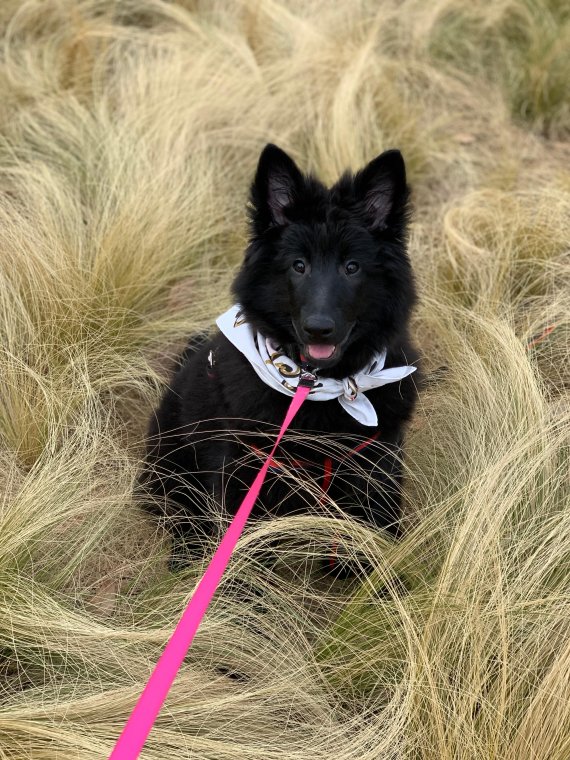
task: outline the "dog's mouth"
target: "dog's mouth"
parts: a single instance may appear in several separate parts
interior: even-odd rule
[[[324,361],[329,361],[335,359],[340,347],[335,344],[331,345],[329,344],[308,344],[304,346],[304,353],[307,359],[321,362]]]

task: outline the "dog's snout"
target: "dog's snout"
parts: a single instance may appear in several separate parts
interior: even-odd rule
[[[335,323],[332,318],[322,315],[313,315],[306,318],[303,322],[302,327],[308,336],[313,339],[326,339],[331,337],[335,328]]]

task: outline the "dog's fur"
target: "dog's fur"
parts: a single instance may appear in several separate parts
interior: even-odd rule
[[[262,153],[251,190],[250,242],[232,290],[250,325],[282,347],[285,353],[298,361],[314,343],[337,346],[330,359],[308,359],[321,376],[344,378],[364,368],[376,352],[387,349],[386,367],[415,363],[418,356],[408,337],[408,324],[416,293],[406,249],[408,195],[403,158],[396,149],[383,153],[355,175],[345,174],[330,190],[314,178],[303,176],[291,158],[276,146],[268,145]],[[151,423],[145,484],[162,502],[175,536],[190,543],[204,516],[205,493],[224,503],[228,516],[236,511],[260,464],[250,448],[268,449],[268,433],[276,433],[291,399],[263,384],[243,355],[220,333],[211,338],[194,338]],[[377,441],[341,464],[337,462],[328,495],[353,515],[396,534],[400,515],[400,465],[404,426],[415,407],[417,379],[414,375],[366,393],[378,415],[379,429],[362,426],[340,406],[338,400],[305,402],[292,425],[296,435],[286,436],[279,456],[303,461],[318,480],[329,435],[333,434],[336,451],[340,444],[352,449],[362,440],[378,433]],[[307,504],[285,476],[270,472],[256,513],[286,514],[307,509]]]

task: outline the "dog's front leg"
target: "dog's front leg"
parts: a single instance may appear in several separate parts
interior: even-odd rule
[[[349,515],[382,529],[394,536],[399,535],[401,511],[402,451],[399,439],[377,441],[365,449],[362,453],[345,460],[335,473],[330,491],[330,495]]]
[[[369,453],[372,466],[364,483],[364,496],[368,521],[396,537],[400,534],[401,524],[402,498],[402,451],[401,442],[395,441],[378,442]]]

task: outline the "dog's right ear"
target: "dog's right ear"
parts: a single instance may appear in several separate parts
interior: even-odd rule
[[[273,144],[268,144],[261,153],[254,181],[251,190],[251,202],[253,206],[252,216],[254,223],[259,231],[265,231],[270,227],[287,225],[290,220],[287,213],[295,203],[303,187],[303,175],[289,155]]]

